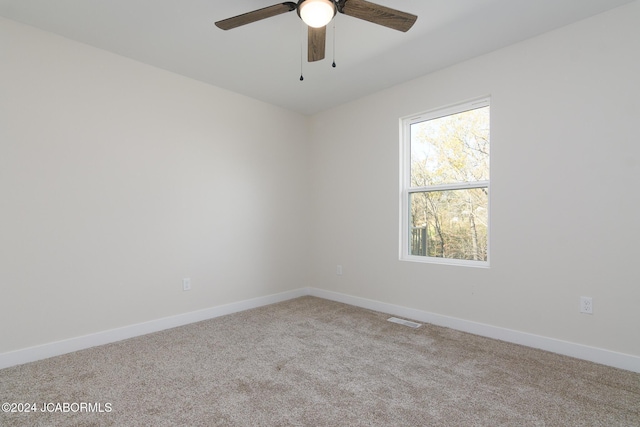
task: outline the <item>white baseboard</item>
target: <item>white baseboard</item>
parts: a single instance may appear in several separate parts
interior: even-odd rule
[[[0,369],[18,365],[64,354],[155,332],[246,310],[280,302],[309,294],[309,288],[301,288],[294,290],[255,298],[196,311],[163,318],[110,330],[18,350],[0,354]]]
[[[424,311],[354,296],[315,288],[300,288],[294,290],[237,302],[188,313],[177,315],[88,335],[0,354],[0,369],[35,361],[121,340],[188,324],[309,295],[381,312],[404,318],[446,327],[478,335],[540,349],[618,368],[640,373],[640,357],[536,335],[461,319],[445,316]]]
[[[428,323],[478,335],[548,351],[609,366],[640,373],[640,357],[636,356],[588,346],[518,331],[451,317],[368,299],[315,288],[311,288],[309,295],[390,314],[412,320]]]

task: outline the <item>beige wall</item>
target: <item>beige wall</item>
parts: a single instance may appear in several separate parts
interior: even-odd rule
[[[309,270],[304,252],[296,250],[298,233],[306,226],[308,202],[306,153],[307,127],[306,117],[6,20],[0,19],[1,66],[0,71],[0,300],[0,353],[301,287]],[[182,292],[182,277],[192,278],[192,291]]]
[[[640,1],[458,65],[312,117],[313,197],[318,243],[312,267],[312,286],[391,304],[639,356],[640,295],[639,276],[636,268],[640,238],[638,185],[640,181],[640,134],[637,127],[640,114]],[[491,269],[486,269],[403,262],[398,260],[399,199],[398,118],[484,95],[492,96],[491,221]],[[579,314],[579,296],[593,297],[594,315]],[[336,264],[342,264],[344,275],[336,276]]]

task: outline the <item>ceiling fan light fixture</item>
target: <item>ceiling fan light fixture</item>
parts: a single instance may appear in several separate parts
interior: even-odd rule
[[[332,20],[336,13],[336,8],[334,3],[330,0],[304,0],[299,4],[298,13],[302,20],[309,26],[315,28],[320,28],[325,26]]]

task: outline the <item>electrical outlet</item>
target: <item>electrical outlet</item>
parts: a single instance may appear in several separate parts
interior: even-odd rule
[[[191,290],[191,282],[190,278],[183,278],[183,291],[187,291]]]
[[[580,296],[580,312],[582,313],[589,314],[593,314],[593,305],[592,298],[590,297],[586,297],[582,296],[581,298]]]
[[[343,270],[342,265],[337,265],[336,269],[336,273],[337,275],[341,275],[343,274]]]

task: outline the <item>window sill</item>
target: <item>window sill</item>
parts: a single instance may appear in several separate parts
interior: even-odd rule
[[[450,265],[466,267],[485,268],[489,268],[490,266],[489,261],[478,261],[464,260],[454,259],[435,257],[417,256],[409,255],[404,256],[400,257],[400,261],[414,262],[426,264],[431,264]]]

